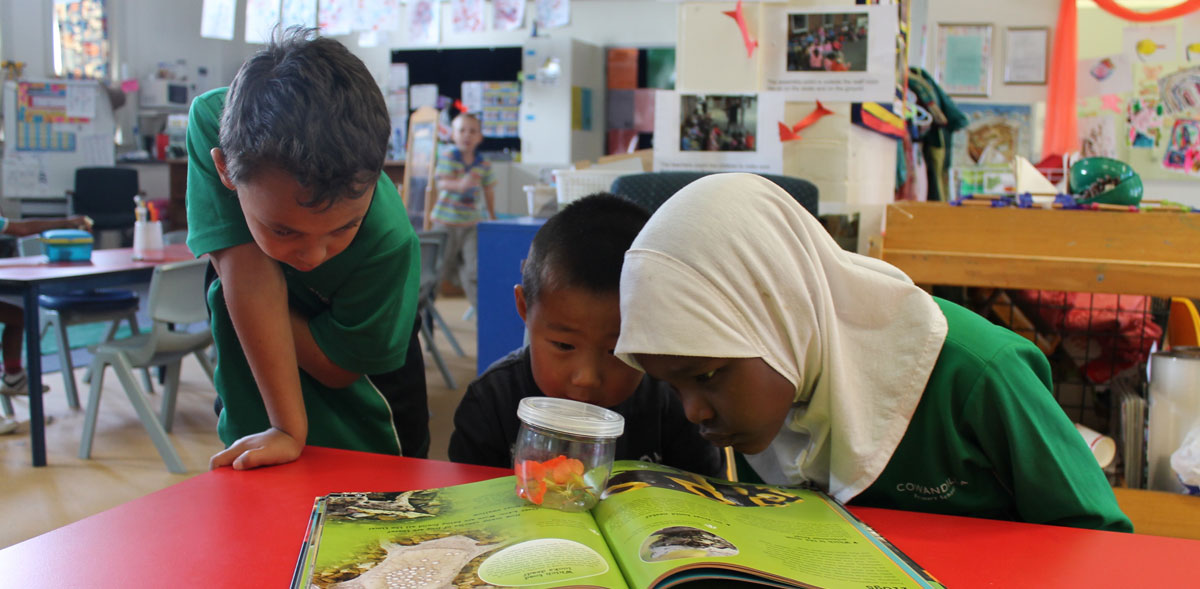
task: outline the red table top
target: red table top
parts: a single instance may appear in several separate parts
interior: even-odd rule
[[[84,262],[48,262],[45,256],[16,257],[0,259],[0,280],[35,281],[50,280],[140,269],[150,269],[163,263],[196,259],[185,244],[174,244],[165,247],[163,259],[138,261],[132,259],[132,248],[125,248],[93,250],[90,261]]]
[[[20,587],[285,587],[290,581],[315,496],[341,491],[396,491],[447,486],[508,474],[507,470],[309,447],[298,462],[240,473],[223,467],[0,551],[0,585]],[[852,511],[951,588],[978,587],[1188,587],[1196,584],[1195,564],[1200,557],[1200,541],[854,507]]]

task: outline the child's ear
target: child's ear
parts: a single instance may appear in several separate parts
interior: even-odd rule
[[[210,153],[221,181],[228,189],[236,191],[236,187],[227,174],[227,170],[226,161],[220,148],[212,148]]]
[[[514,286],[514,293],[516,308],[519,315],[524,322],[526,320],[527,308],[522,284],[518,284]]]

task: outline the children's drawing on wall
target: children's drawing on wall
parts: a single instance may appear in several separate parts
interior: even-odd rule
[[[525,0],[493,0],[493,28],[496,30],[515,30],[523,26],[525,15]]]
[[[565,26],[570,23],[570,0],[536,0],[536,20],[537,26],[544,29],[555,28]]]
[[[1176,44],[1176,24],[1155,26],[1140,26],[1128,27],[1124,29],[1123,38],[1124,53],[1144,63],[1151,63],[1170,62],[1178,60],[1178,52]]]
[[[434,45],[438,43],[440,38],[440,3],[433,0],[411,0],[406,7],[406,15],[408,19],[407,32],[409,42],[415,45]]]
[[[869,14],[864,13],[789,13],[788,18],[787,45],[787,71],[820,72],[824,71],[837,72],[851,71],[862,72],[867,70],[867,56]]]
[[[799,101],[818,100],[860,102],[890,102],[895,92],[897,54],[898,16],[896,5],[868,5],[798,10],[777,4],[764,4],[764,23],[760,46],[764,52],[763,86],[766,90],[785,92],[788,100]]]
[[[1177,119],[1172,130],[1166,149],[1163,161],[1163,167],[1168,169],[1182,172],[1193,175],[1200,175],[1200,121],[1192,119]]]
[[[1076,85],[1076,93],[1079,98],[1104,95],[1128,93],[1132,91],[1133,83],[1133,73],[1129,57],[1125,55],[1113,55],[1104,57],[1081,60],[1077,64]]]
[[[483,14],[483,0],[451,0],[450,4],[451,12],[451,29],[455,34],[485,32]]]
[[[1111,116],[1099,115],[1098,116],[1078,117],[1078,128],[1081,157],[1099,157],[1118,158],[1117,145],[1117,134],[1115,121]]]
[[[1028,105],[982,104],[958,103],[959,108],[970,122],[966,128],[956,132],[953,137],[953,151],[952,161],[976,166],[997,165],[1007,165],[1018,155],[1032,160],[1032,107]]]
[[[280,8],[280,25],[285,28],[289,26],[298,25],[306,27],[312,27],[317,25],[317,4],[316,0],[282,0]]]
[[[739,171],[774,173],[782,173],[782,144],[774,125],[784,117],[784,96],[780,93],[767,92],[736,94],[726,93],[684,93],[659,89],[654,96],[654,170]]]
[[[1134,97],[1130,102],[1127,108],[1127,121],[1129,130],[1127,139],[1129,147],[1143,149],[1152,149],[1158,145],[1161,137],[1163,107],[1156,100],[1138,97]]]
[[[1175,114],[1200,108],[1200,65],[1185,69],[1181,69],[1162,77],[1158,81],[1159,95],[1166,113]]]
[[[693,95],[685,94],[680,96],[680,151],[755,151],[757,123],[757,96],[733,95]]]

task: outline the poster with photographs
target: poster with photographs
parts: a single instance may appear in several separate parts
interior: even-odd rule
[[[782,173],[782,147],[778,132],[778,122],[783,121],[784,99],[782,93],[688,93],[658,90],[655,96],[654,171],[741,171],[767,173]]]
[[[898,18],[896,5],[871,5],[828,8],[806,8],[802,10],[779,6],[769,6],[765,22],[773,24],[764,27],[764,84],[766,90],[784,92],[788,101],[813,100],[854,102],[891,101],[894,97],[897,62],[896,39],[898,31]]]

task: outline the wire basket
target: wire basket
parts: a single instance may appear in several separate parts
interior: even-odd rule
[[[557,190],[557,198],[560,209],[567,204],[584,196],[598,192],[609,192],[613,182],[617,177],[633,173],[629,170],[584,169],[580,170],[560,169],[554,171]]]

